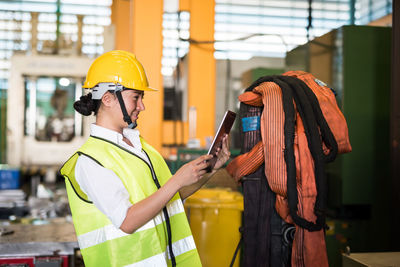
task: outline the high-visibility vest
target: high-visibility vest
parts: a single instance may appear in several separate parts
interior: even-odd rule
[[[88,156],[104,167],[113,171],[121,180],[129,194],[131,203],[136,203],[153,194],[157,189],[154,180],[158,180],[162,187],[171,176],[168,167],[160,154],[141,138],[143,149],[150,159],[150,165],[138,156],[112,142],[96,137],[89,137],[85,143],[63,166],[60,171],[66,180],[67,192],[74,225],[85,266],[171,266],[171,261],[169,253],[165,218],[162,211],[132,234],[128,234],[116,228],[106,216],[90,202],[87,196],[80,188],[75,178],[75,167],[78,157],[82,154]],[[178,192],[166,205],[171,226],[172,240],[172,246],[177,266],[202,266],[179,194]]]

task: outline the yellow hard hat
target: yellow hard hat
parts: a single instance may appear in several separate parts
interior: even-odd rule
[[[144,91],[158,91],[150,87],[149,87],[147,78],[143,67],[134,54],[126,51],[118,50],[114,50],[103,54],[94,60],[89,69],[84,83],[83,88],[93,88],[100,83],[110,83],[119,84],[126,88]]]

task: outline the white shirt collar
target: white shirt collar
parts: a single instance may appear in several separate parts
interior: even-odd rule
[[[127,138],[132,144],[136,149],[141,150],[142,150],[142,145],[140,139],[140,134],[139,130],[135,129],[125,128],[123,130],[123,136]]]
[[[142,146],[140,140],[140,134],[139,130],[135,129],[124,128],[123,131],[123,135],[113,130],[97,125],[93,123],[90,128],[90,132],[92,136],[94,136],[99,137],[117,144],[121,145],[123,141],[123,137],[127,138],[132,144],[134,148],[140,151],[142,150]]]
[[[97,125],[93,123],[90,127],[90,134],[93,136],[99,137],[107,140],[117,144],[119,143],[119,140],[122,140],[122,136],[121,134],[117,132],[101,126]]]

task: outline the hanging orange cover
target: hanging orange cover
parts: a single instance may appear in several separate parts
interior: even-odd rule
[[[239,96],[239,100],[243,103],[256,106],[264,105],[261,120],[261,130],[262,140],[247,153],[237,157],[227,166],[227,170],[236,181],[256,170],[265,162],[265,173],[270,187],[276,194],[276,209],[280,216],[288,223],[293,223],[289,211],[287,199],[287,180],[286,165],[284,157],[284,122],[285,118],[282,101],[282,90],[275,82],[264,82],[253,88],[253,92],[246,92]],[[314,206],[317,193],[315,179],[313,159],[309,150],[302,120],[297,112],[296,119],[294,145],[298,199],[298,215],[310,221],[315,222]],[[336,102],[335,96],[331,89],[315,78],[312,74],[301,71],[289,71],[282,75],[296,77],[306,83],[317,97],[321,110],[338,144],[338,153],[346,153],[351,151],[347,125],[346,121]],[[328,266],[324,232],[323,230],[312,232],[296,226],[296,232],[293,244],[292,255],[292,266]],[[324,145],[324,153],[329,153],[328,148]]]

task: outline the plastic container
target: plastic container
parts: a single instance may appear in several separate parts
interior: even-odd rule
[[[239,226],[241,227],[243,206],[243,196],[237,192],[232,192],[228,189],[201,189],[185,200],[185,207],[195,242],[200,255],[201,260],[204,267],[212,267],[229,266],[240,238]],[[239,266],[240,258],[240,251],[237,255],[234,266]]]
[[[18,189],[20,186],[20,170],[8,167],[4,165],[0,165],[0,189]]]

